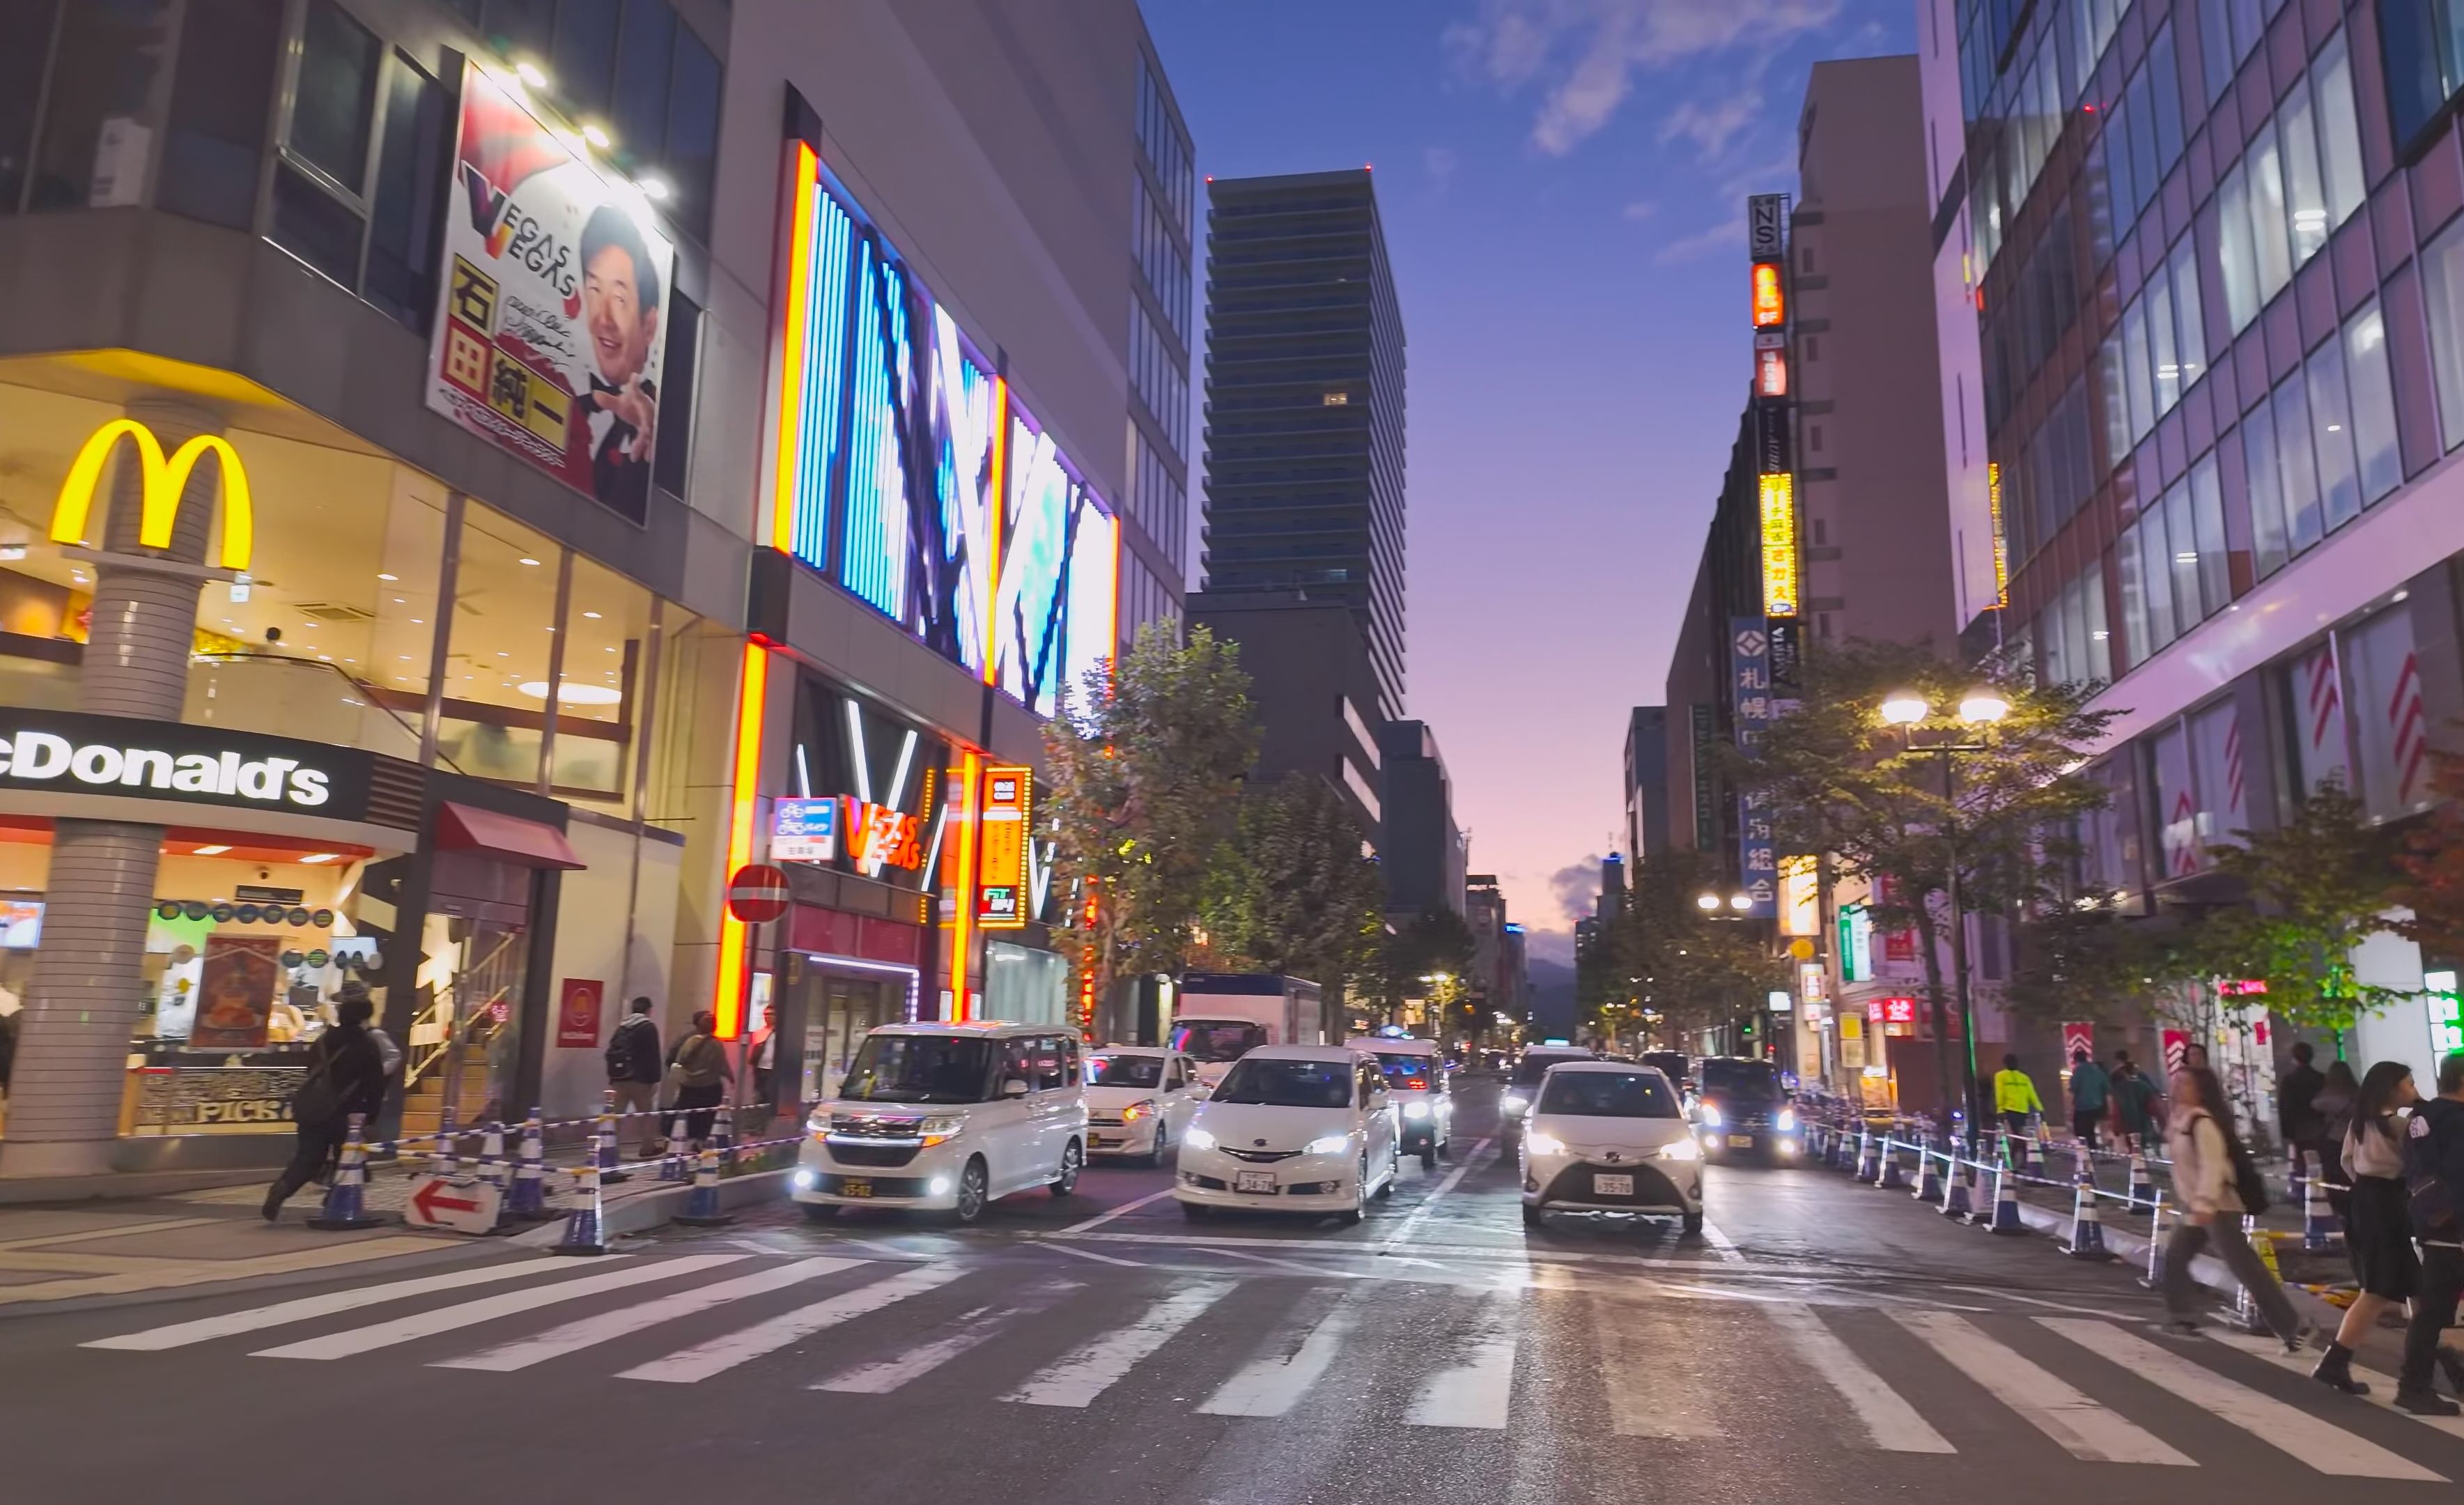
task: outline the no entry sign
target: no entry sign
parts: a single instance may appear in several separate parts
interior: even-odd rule
[[[791,898],[788,876],[779,867],[765,864],[750,864],[738,869],[730,880],[727,900],[729,911],[739,921],[750,924],[775,920],[786,912]]]

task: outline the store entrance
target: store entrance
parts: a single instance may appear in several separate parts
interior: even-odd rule
[[[910,985],[905,977],[866,976],[829,971],[827,963],[806,957],[793,985],[802,996],[803,1027],[803,1077],[799,1085],[801,1101],[811,1102],[834,1095],[866,1033],[875,1028],[907,1020]]]

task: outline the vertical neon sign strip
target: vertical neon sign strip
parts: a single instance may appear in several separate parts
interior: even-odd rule
[[[952,926],[953,941],[951,967],[951,1021],[965,1021],[973,1016],[969,994],[971,950],[974,933],[975,891],[979,880],[978,841],[979,802],[983,762],[981,754],[971,751],[962,753],[947,808],[957,831],[957,878]]]
[[[775,472],[770,541],[772,547],[793,553],[795,546],[799,466],[802,456],[804,377],[811,356],[807,324],[812,265],[811,234],[818,162],[809,144],[795,142],[787,191],[791,205],[784,249],[787,263],[781,339],[781,383],[777,413]]]
[[[1004,537],[1008,445],[1010,419],[1009,393],[1005,378],[997,375],[994,380],[991,472],[988,484],[986,536],[991,543],[984,560],[983,683],[997,686],[1000,674],[1000,634],[999,612],[1001,558],[1005,550]]]
[[[1998,462],[1988,461],[1987,473],[1991,538],[1991,557],[1997,607],[2008,607],[2008,560],[2000,468]]]
[[[757,639],[744,644],[734,751],[734,779],[728,840],[727,878],[754,859],[762,726],[766,700],[767,647]],[[722,907],[713,1010],[716,1018],[715,1036],[723,1041],[739,1038],[743,1029],[748,935],[746,926]]]

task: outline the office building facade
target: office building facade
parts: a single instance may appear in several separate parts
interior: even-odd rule
[[[1324,779],[1352,809],[1373,850],[1383,829],[1385,810],[1380,748],[1379,681],[1356,618],[1348,604],[1294,594],[1202,591],[1190,597],[1189,621],[1238,646],[1241,666],[1251,678],[1250,699],[1262,736],[1252,779],[1265,784],[1299,772]]]
[[[1626,851],[1638,864],[1667,849],[1670,840],[1667,728],[1667,706],[1637,706],[1631,711],[1623,752],[1623,805]]]
[[[1383,804],[1379,853],[1386,885],[1386,912],[1398,928],[1418,915],[1441,911],[1463,914],[1468,844],[1454,816],[1451,781],[1434,733],[1425,722],[1406,719],[1387,722],[1380,730],[1380,768]]]

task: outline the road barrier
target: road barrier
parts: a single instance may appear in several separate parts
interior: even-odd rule
[[[601,1110],[594,1126],[594,1152],[603,1184],[620,1184],[629,1180],[629,1174],[621,1168],[618,1125],[619,1118],[615,1105],[615,1093],[612,1087],[605,1092]]]
[[[1993,1211],[1990,1220],[1985,1225],[1991,1233],[2007,1236],[2025,1236],[2029,1231],[2018,1211],[2016,1177],[2012,1167],[2004,1166],[1997,1172]]]
[[[2062,1247],[2062,1252],[2076,1259],[2101,1262],[2111,1261],[2118,1257],[2106,1247],[2099,1204],[2102,1194],[2094,1180],[2092,1162],[2081,1158],[2077,1166],[2072,1226],[2068,1240]]]
[[[545,1164],[543,1130],[539,1108],[535,1107],[523,1124],[512,1191],[506,1209],[508,1217],[517,1222],[535,1223],[545,1221],[551,1216],[544,1205],[544,1184]]]
[[[675,1223],[691,1227],[721,1227],[735,1222],[733,1215],[722,1211],[718,1198],[718,1189],[721,1173],[721,1152],[715,1144],[705,1146],[699,1153],[693,1179],[685,1210],[673,1219]]]
[[[1944,1216],[1964,1221],[1972,1221],[1976,1208],[1977,1168],[1973,1160],[1961,1161],[1957,1153],[1957,1140],[1953,1139],[1949,1153],[1953,1162],[1950,1174],[1946,1179],[1940,1209]]]
[[[605,1214],[599,1169],[594,1162],[587,1162],[577,1170],[566,1225],[551,1253],[571,1256],[599,1256],[609,1251],[605,1235]]]
[[[349,1115],[346,1136],[340,1162],[319,1213],[309,1220],[308,1227],[329,1231],[344,1231],[378,1227],[384,1220],[365,1213],[366,1149],[363,1140],[365,1115]]]
[[[1880,1173],[1874,1183],[1879,1189],[1906,1191],[1908,1184],[1903,1173],[1902,1158],[1897,1145],[1890,1135],[1885,1135],[1880,1150]]]

